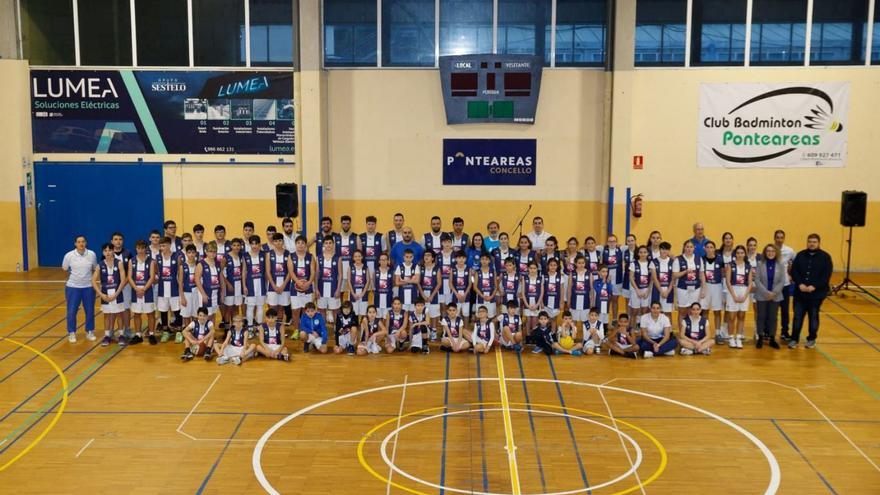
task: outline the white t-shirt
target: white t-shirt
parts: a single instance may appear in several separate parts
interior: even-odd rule
[[[81,254],[75,249],[65,254],[62,263],[62,268],[69,273],[66,286],[74,288],[85,288],[92,287],[92,274],[94,270],[98,265],[96,254],[92,251],[87,249]]]
[[[778,256],[781,262],[782,266],[785,270],[785,286],[790,285],[792,282],[790,276],[788,272],[788,268],[796,255],[795,251],[790,247],[784,244],[781,248]]]
[[[543,250],[547,239],[553,235],[546,230],[539,234],[533,230],[528,233],[527,236],[531,241],[533,250]]]
[[[642,315],[640,321],[640,328],[647,330],[648,336],[652,339],[659,339],[663,337],[665,328],[671,327],[671,322],[665,314],[661,313],[655,321],[650,313],[647,313]]]

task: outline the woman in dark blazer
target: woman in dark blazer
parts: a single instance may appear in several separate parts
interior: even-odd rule
[[[773,244],[767,244],[764,249],[756,268],[754,280],[754,295],[756,303],[756,327],[757,331],[756,348],[762,348],[764,339],[768,340],[771,347],[778,349],[779,345],[775,339],[778,307],[783,298],[782,291],[785,285],[785,273],[786,267],[779,261],[777,249]]]

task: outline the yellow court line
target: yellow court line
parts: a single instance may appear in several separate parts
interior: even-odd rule
[[[0,472],[4,471],[35,447],[54,427],[59,420],[66,407],[68,399],[68,382],[66,377],[61,368],[50,358],[45,354],[38,350],[28,345],[12,339],[0,337],[0,341],[6,341],[25,349],[35,354],[47,362],[54,370],[61,380],[62,386],[62,399],[59,407],[49,424],[45,429],[18,454],[0,467]]]
[[[502,412],[506,441],[506,447],[511,480],[512,495],[521,495],[521,489],[516,456],[516,447],[514,441],[511,416],[510,415],[510,407],[505,378],[504,368],[502,355],[500,347],[496,347],[496,359],[498,374]]]
[[[536,403],[515,403],[507,405],[532,407],[535,412],[540,412],[541,408],[571,412],[613,420],[642,434],[652,442],[660,454],[660,461],[658,466],[652,474],[643,481],[619,491],[614,492],[608,495],[624,495],[639,490],[648,485],[660,477],[667,467],[668,463],[668,454],[662,443],[654,436],[645,430],[629,422],[600,413],[568,406],[563,407],[559,405]],[[397,421],[399,417],[394,417],[378,424],[363,435],[358,443],[357,456],[360,463],[365,470],[384,484],[388,484],[406,492],[416,495],[434,495],[411,488],[389,479],[378,472],[367,462],[364,450],[366,444],[375,433],[385,427]],[[430,413],[443,410],[445,406],[438,406],[408,413],[400,416],[401,419]],[[500,406],[500,402],[465,403],[469,407]]]

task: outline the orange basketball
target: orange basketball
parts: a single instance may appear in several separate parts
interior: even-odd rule
[[[198,344],[193,344],[190,349],[194,356],[203,356],[207,348],[207,345],[203,342],[202,342]]]

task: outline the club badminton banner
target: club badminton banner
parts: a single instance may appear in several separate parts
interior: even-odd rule
[[[89,71],[31,70],[31,100],[33,147],[35,153],[246,154],[295,154],[294,139],[293,72],[247,71],[151,71],[117,70]]]
[[[711,168],[726,167],[754,168],[775,167],[843,167],[846,161],[850,84],[846,82],[780,84],[776,83],[733,83],[701,84],[700,91],[697,152],[698,166]]]

